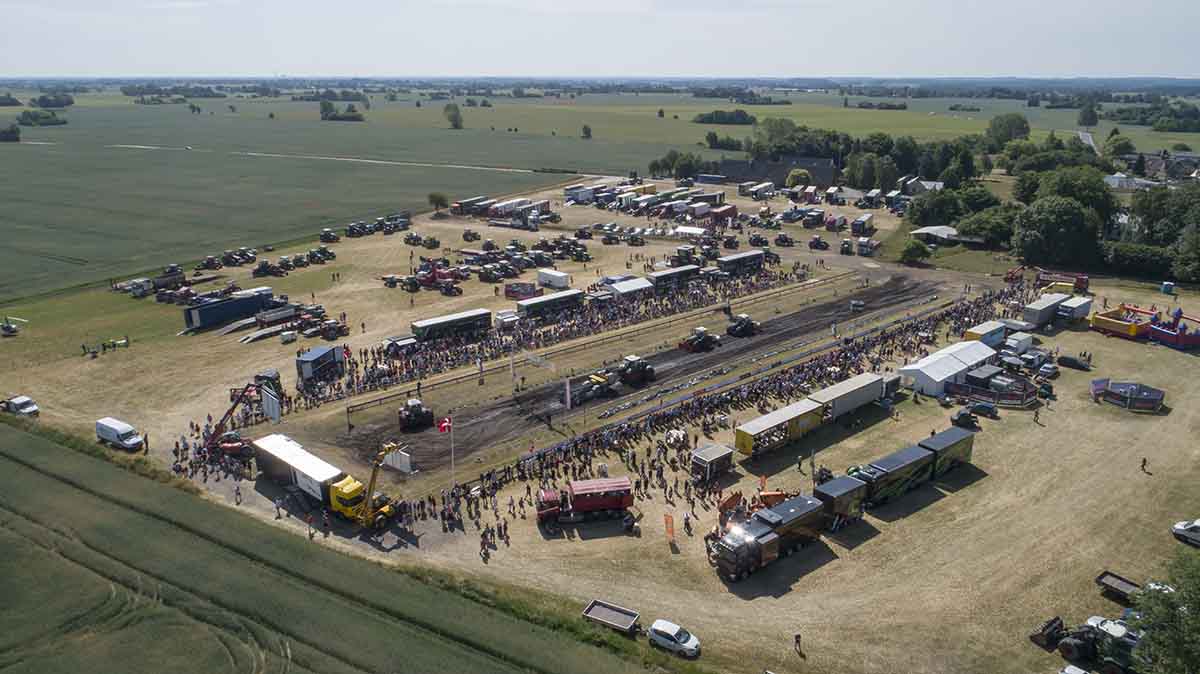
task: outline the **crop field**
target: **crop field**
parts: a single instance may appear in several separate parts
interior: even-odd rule
[[[7,608],[0,616],[0,667],[12,672],[129,671],[132,662],[154,662],[157,672],[520,672],[637,671],[615,656],[376,565],[334,552],[305,539],[253,520],[7,426],[0,426],[0,542],[6,551],[0,563],[0,589]]]
[[[0,257],[0,301],[196,258],[228,247],[290,241],[317,229],[402,208],[421,209],[430,190],[452,195],[513,193],[556,182],[566,176],[481,169],[564,169],[615,175],[640,170],[670,149],[694,150],[713,160],[723,155],[697,145],[709,130],[740,138],[754,133],[752,127],[692,124],[696,113],[738,107],[726,101],[678,95],[588,95],[575,98],[492,98],[492,108],[464,108],[465,129],[448,130],[438,101],[415,106],[416,94],[391,103],[376,95],[365,123],[320,122],[316,104],[279,99],[199,99],[203,114],[193,114],[183,105],[139,106],[112,91],[77,96],[78,104],[61,113],[70,123],[61,127],[24,129],[22,145],[0,147],[0,224],[7,236]],[[943,140],[983,131],[992,115],[1013,111],[1028,115],[1036,138],[1055,128],[1066,134],[1075,128],[1075,110],[1028,109],[1021,102],[978,99],[915,99],[907,111],[845,110],[836,94],[792,94],[793,106],[743,106],[759,118],[784,117],[812,127],[831,128],[862,136],[875,131]],[[1156,134],[1142,127],[1121,129],[1144,151],[1188,140],[1188,134]],[[980,113],[951,113],[946,108],[956,102],[980,106]],[[1103,122],[1094,132],[1103,140],[1111,127]],[[593,139],[580,138],[583,124],[592,127]]]

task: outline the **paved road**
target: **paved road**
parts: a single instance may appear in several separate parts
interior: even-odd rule
[[[1088,145],[1099,155],[1099,150],[1096,146],[1092,133],[1083,131],[1078,131],[1077,134],[1081,141]]]

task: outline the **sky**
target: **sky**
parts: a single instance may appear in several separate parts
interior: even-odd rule
[[[0,0],[5,48],[0,51],[0,78],[30,76],[340,76],[803,77],[836,76],[926,77],[947,76],[1200,76],[1200,54],[1195,47],[1200,26],[1200,0],[1154,0],[1138,3],[1121,0],[846,0],[420,0],[351,0]]]

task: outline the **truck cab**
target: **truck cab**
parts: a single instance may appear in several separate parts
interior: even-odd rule
[[[330,485],[329,490],[329,506],[332,511],[348,519],[353,520],[357,517],[358,511],[365,497],[365,489],[362,483],[353,477],[347,475],[340,480]]]

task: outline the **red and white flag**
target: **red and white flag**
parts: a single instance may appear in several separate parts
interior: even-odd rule
[[[440,433],[445,433],[450,432],[452,425],[452,418],[448,416],[443,418],[438,421],[438,429]]]

